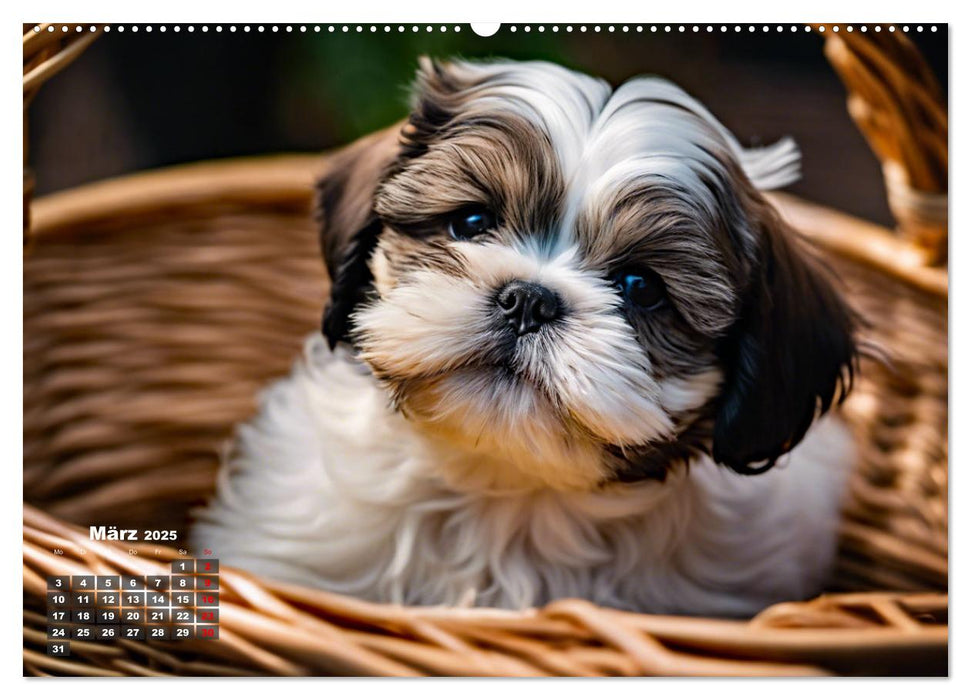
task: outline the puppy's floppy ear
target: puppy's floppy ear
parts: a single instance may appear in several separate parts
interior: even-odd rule
[[[759,474],[771,468],[779,457],[793,448],[804,436],[814,419],[828,410],[835,399],[842,402],[851,387],[856,358],[854,335],[856,316],[840,296],[823,267],[768,203],[759,197],[753,206],[758,228],[754,266],[745,304],[735,325],[724,342],[721,353],[727,376],[716,414],[712,458],[741,474]]]
[[[377,187],[399,152],[398,140],[401,124],[361,139],[330,156],[327,162],[327,169],[317,182],[317,217],[319,225],[321,249],[331,280],[331,298],[323,318],[323,331],[332,349],[339,341],[347,339],[350,328],[350,315],[371,285],[372,278],[368,263],[378,241],[382,226],[373,209],[373,198]]]
[[[427,149],[428,144],[453,117],[458,108],[460,91],[468,82],[467,69],[460,64],[437,62],[423,56],[419,61],[412,112],[407,121],[361,139],[330,157],[327,170],[317,183],[317,206],[322,251],[332,281],[331,298],[323,319],[323,331],[332,349],[338,342],[348,339],[353,311],[364,297],[372,282],[369,261],[380,236],[382,225],[373,208],[374,195],[381,181],[406,160],[422,155]]]

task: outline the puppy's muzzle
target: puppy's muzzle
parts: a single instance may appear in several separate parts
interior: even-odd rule
[[[501,289],[496,299],[498,305],[508,325],[520,336],[538,331],[542,326],[559,318],[562,314],[562,303],[558,295],[546,287],[536,283],[519,280],[514,280]]]

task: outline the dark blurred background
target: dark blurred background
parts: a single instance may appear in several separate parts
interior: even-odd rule
[[[603,77],[615,84],[637,74],[652,73],[670,78],[699,98],[747,145],[768,143],[786,134],[795,137],[803,152],[803,180],[789,189],[805,197],[884,224],[892,222],[885,200],[879,164],[845,112],[845,90],[822,54],[822,39],[814,32],[743,31],[683,33],[615,31],[558,27],[559,31],[504,27],[491,38],[477,37],[469,27],[412,31],[384,33],[384,25],[361,32],[298,31],[243,30],[188,28],[132,32],[129,24],[123,33],[114,30],[100,37],[78,60],[43,88],[30,109],[29,138],[38,194],[128,172],[195,160],[286,151],[318,151],[340,144],[402,118],[407,113],[408,89],[419,55],[547,59]],[[946,26],[925,29],[908,34],[926,56],[946,91],[948,54]]]

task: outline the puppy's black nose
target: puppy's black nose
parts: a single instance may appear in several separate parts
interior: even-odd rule
[[[539,284],[517,280],[509,283],[501,290],[497,298],[497,302],[508,324],[520,335],[537,331],[543,325],[558,318],[562,311],[560,299],[554,292]]]

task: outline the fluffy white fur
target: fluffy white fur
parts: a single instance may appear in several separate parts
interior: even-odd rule
[[[840,495],[853,454],[851,437],[835,417],[825,417],[775,469],[758,477],[740,476],[703,458],[693,461],[688,471],[674,470],[665,483],[616,484],[599,493],[544,490],[466,490],[450,487],[442,478],[442,462],[463,457],[430,441],[388,406],[387,396],[366,368],[340,347],[333,354],[319,334],[312,335],[292,375],[266,390],[258,418],[240,428],[235,453],[219,476],[218,497],[200,516],[193,534],[194,548],[209,547],[226,563],[279,579],[374,600],[413,604],[470,604],[519,608],[570,595],[621,608],[656,612],[747,616],[777,601],[803,598],[818,591],[833,561]],[[460,468],[475,471],[489,468],[479,460]]]

